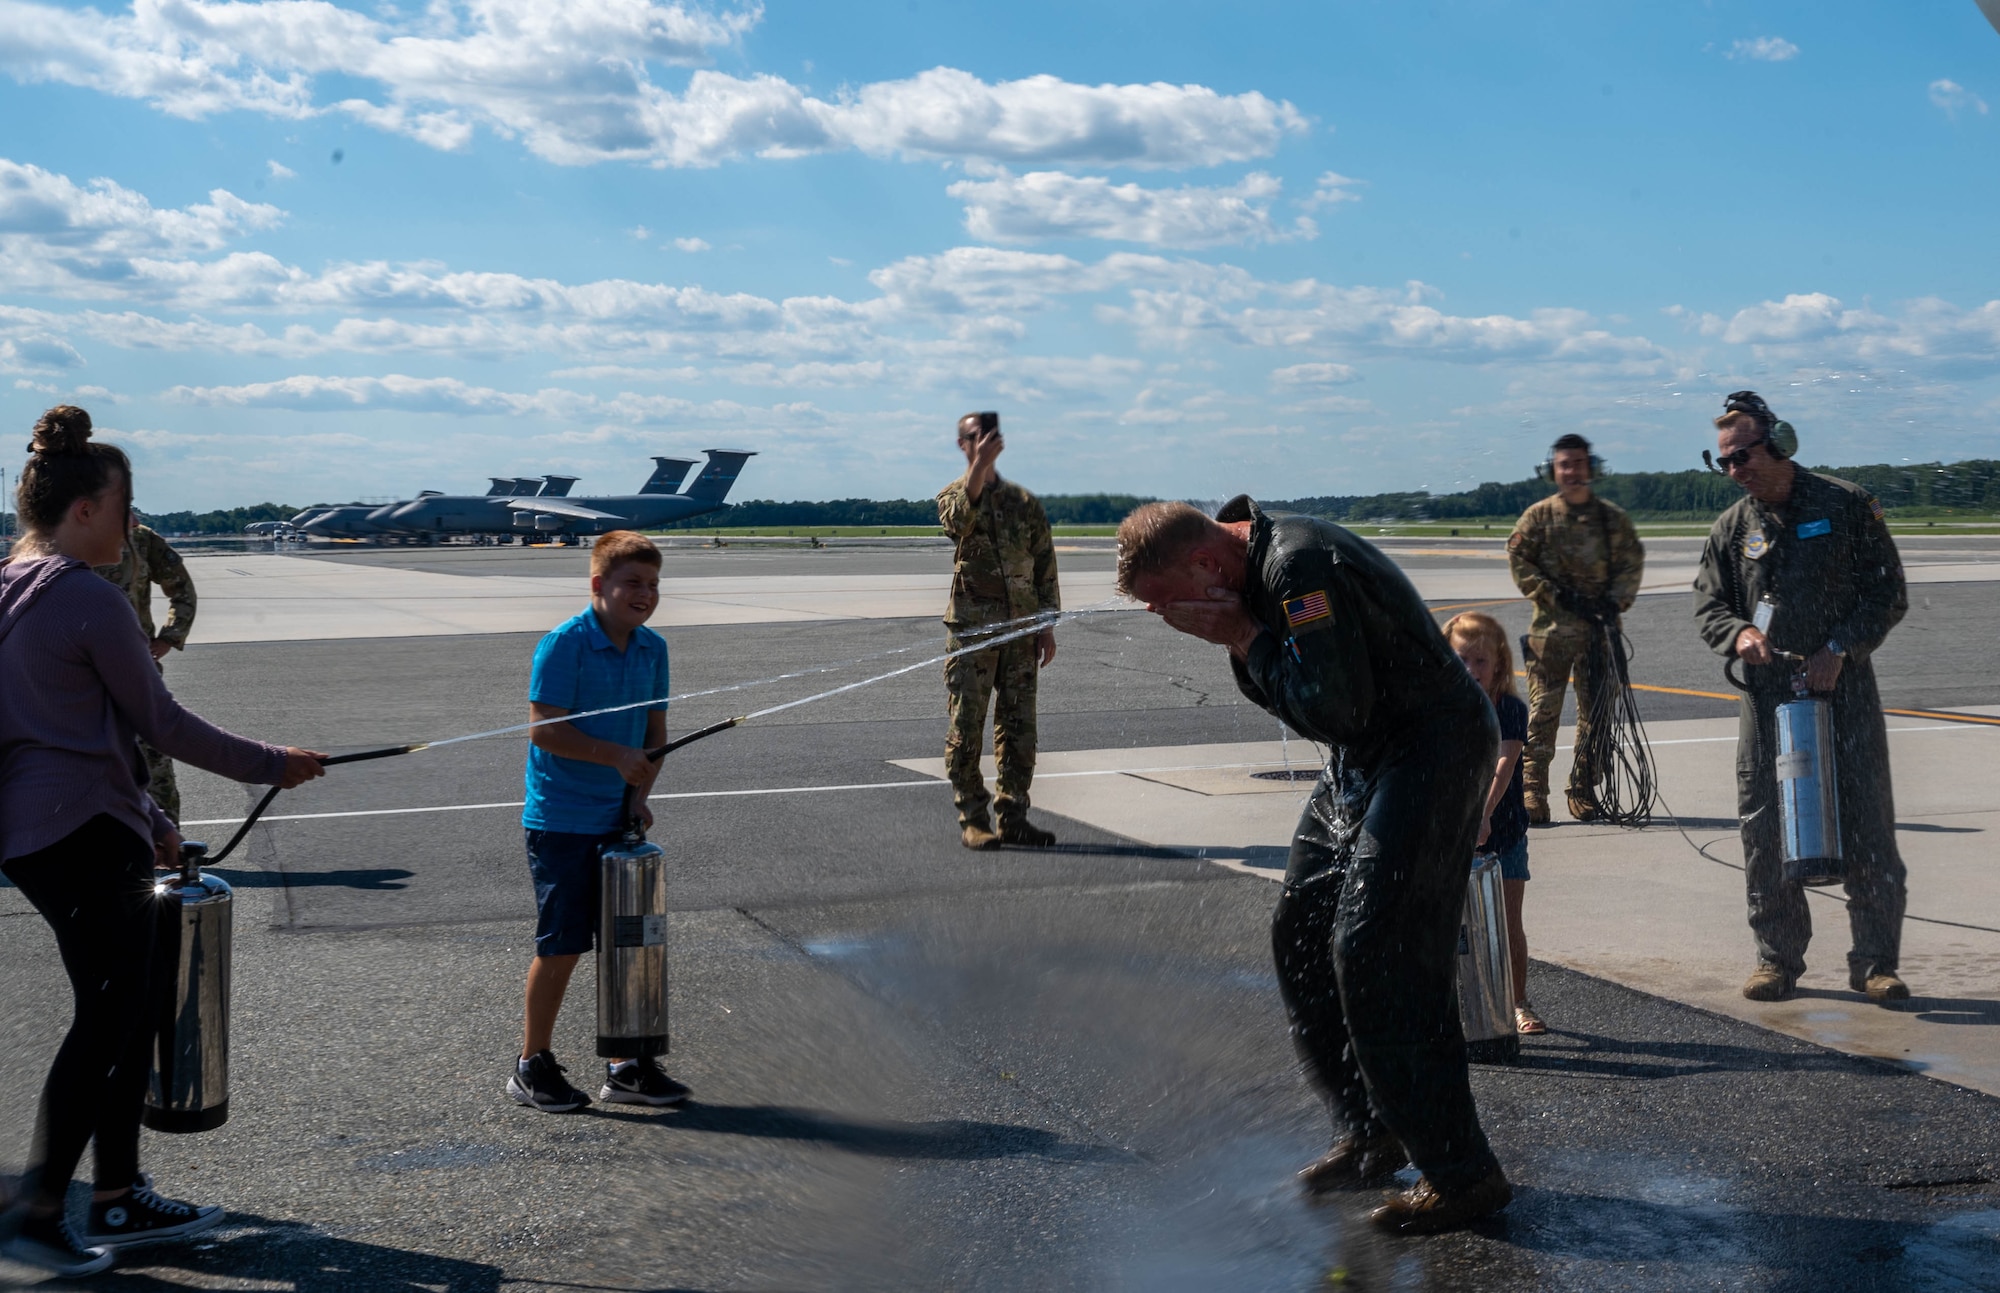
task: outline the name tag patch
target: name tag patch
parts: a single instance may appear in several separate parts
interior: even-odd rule
[[[1289,627],[1294,630],[1316,622],[1331,619],[1331,612],[1326,593],[1322,589],[1282,603]]]
[[[1828,535],[1832,529],[1830,519],[1819,519],[1800,525],[1796,531],[1799,538],[1806,539]]]
[[[1769,546],[1766,536],[1759,530],[1746,536],[1743,548],[1744,556],[1751,560],[1759,560],[1768,552]]]

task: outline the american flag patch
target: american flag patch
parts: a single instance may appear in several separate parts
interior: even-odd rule
[[[1871,496],[1869,500],[1869,505],[1873,518],[1878,521],[1883,521],[1885,516],[1883,507],[1879,500]]]
[[[1289,626],[1295,630],[1304,625],[1332,617],[1325,591],[1314,591],[1298,598],[1285,601],[1283,607]]]

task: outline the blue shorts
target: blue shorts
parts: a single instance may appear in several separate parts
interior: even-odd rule
[[[525,831],[528,862],[535,889],[537,912],[535,947],[537,956],[577,955],[594,950],[600,903],[600,850],[622,837],[620,833],[580,834],[530,829]]]
[[[1510,880],[1529,881],[1530,877],[1528,863],[1528,841],[1524,837],[1513,845],[1498,852],[1502,880]]]

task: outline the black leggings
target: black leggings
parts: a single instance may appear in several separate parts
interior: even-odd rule
[[[137,1177],[139,1126],[152,1060],[151,996],[156,923],[152,845],[112,817],[100,814],[51,847],[7,861],[3,870],[46,919],[53,931],[76,998],[73,1024],[52,1065],[42,1094],[30,1174],[43,1202],[61,1201],[87,1144],[94,1136],[98,1190],[128,1189]]]

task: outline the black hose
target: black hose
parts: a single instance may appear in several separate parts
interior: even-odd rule
[[[654,761],[662,759],[665,755],[693,742],[729,729],[742,723],[745,719],[741,716],[713,724],[668,742],[658,747],[646,751],[647,759]]]
[[[271,786],[219,852],[203,859],[210,866],[219,864],[237,847],[280,792],[283,787]],[[386,758],[415,752],[426,748],[425,744],[418,743],[326,757],[319,760],[322,767]]]
[[[220,851],[204,859],[209,866],[218,864],[230,855],[279,794],[282,787],[273,786],[263,796]],[[416,743],[322,758],[320,762],[323,767],[387,758],[416,752],[427,748],[427,743]],[[744,720],[738,716],[698,730],[646,752],[648,758],[656,761],[673,751],[693,742],[736,726]]]
[[[1632,647],[1613,618],[1593,623],[1587,655],[1588,668],[1593,681],[1587,738],[1580,739],[1576,757],[1596,776],[1595,799],[1603,819],[1621,827],[1634,828],[1649,825],[1658,793],[1653,758],[1628,673]]]

